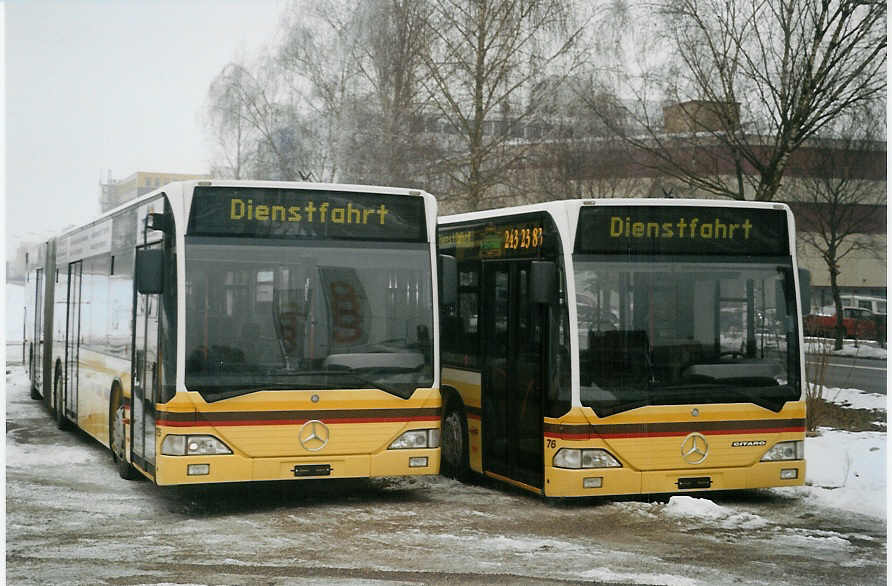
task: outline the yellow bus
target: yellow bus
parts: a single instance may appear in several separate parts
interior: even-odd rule
[[[373,477],[438,473],[441,402],[439,390],[437,290],[435,272],[436,199],[419,190],[347,185],[212,180],[171,183],[43,244],[29,254],[25,351],[33,398],[45,400],[60,427],[77,426],[109,448],[123,478],[143,475],[159,485],[313,478]]]
[[[783,204],[663,199],[566,200],[440,217],[437,243],[445,266],[457,273],[454,302],[441,304],[443,421],[441,466],[445,474],[460,478],[473,471],[549,497],[666,493],[799,485],[804,484],[805,382],[793,216]]]

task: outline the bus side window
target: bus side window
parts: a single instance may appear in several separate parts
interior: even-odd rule
[[[441,328],[443,344],[442,350],[444,363],[459,367],[476,368],[479,364],[479,269],[471,263],[465,263],[459,267],[458,282],[458,298],[455,304],[443,307]]]

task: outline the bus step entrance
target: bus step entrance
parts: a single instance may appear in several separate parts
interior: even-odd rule
[[[676,484],[679,490],[700,489],[706,489],[711,487],[711,477],[693,477],[691,478],[679,478]]]
[[[328,464],[310,464],[308,465],[295,465],[293,468],[294,477],[326,476],[331,476],[331,466]]]

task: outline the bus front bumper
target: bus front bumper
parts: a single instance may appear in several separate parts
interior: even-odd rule
[[[647,471],[638,471],[627,468],[571,469],[546,467],[545,495],[552,497],[575,497],[638,494],[671,493],[685,494],[693,492],[749,489],[804,485],[806,468],[804,460],[760,462],[748,467]]]
[[[339,478],[365,478],[438,474],[440,465],[440,448],[389,450],[375,454],[316,456],[269,458],[247,458],[236,454],[204,456],[171,456],[161,455],[157,456],[155,482],[159,485],[172,485],[281,480]]]

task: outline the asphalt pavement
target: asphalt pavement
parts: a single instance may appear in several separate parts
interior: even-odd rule
[[[871,393],[887,394],[887,360],[882,360],[852,357],[841,357],[833,356],[827,361],[824,374],[824,386],[839,388],[854,388]],[[810,382],[815,382],[819,376],[821,365],[821,356],[809,354],[806,358],[806,371]]]

